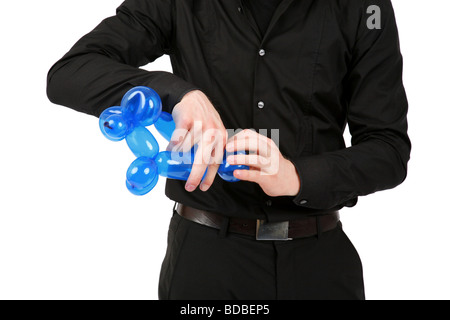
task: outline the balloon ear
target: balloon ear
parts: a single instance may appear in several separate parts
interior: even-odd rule
[[[121,107],[115,106],[116,107],[111,107],[104,110],[101,114],[99,118],[99,126],[102,133],[105,137],[111,140],[108,136],[106,132],[107,124],[107,119],[112,115],[120,115],[122,114],[121,109]],[[115,141],[119,141],[117,140],[112,140]]]
[[[128,120],[137,126],[140,125],[145,127],[155,123],[161,113],[162,105],[160,97],[153,89],[143,86],[139,86],[128,91],[124,96],[121,103],[121,108],[124,118]]]
[[[106,109],[102,112],[99,118],[100,123],[104,122],[110,115],[118,114],[120,115],[122,114],[121,107],[119,106],[115,106]]]
[[[100,120],[100,126],[101,130],[105,137],[112,141],[120,141],[124,139],[130,131],[131,129],[130,125],[123,118],[121,114],[112,114],[104,120]]]

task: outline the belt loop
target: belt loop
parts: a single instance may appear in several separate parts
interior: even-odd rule
[[[224,216],[222,221],[221,224],[219,234],[219,238],[223,238],[222,239],[226,237],[228,232],[229,225],[229,221],[230,221],[229,217]]]
[[[321,219],[320,220],[321,216],[319,215],[316,216],[316,221],[317,235],[317,239],[320,239],[321,233],[322,235]]]
[[[176,214],[177,212],[177,202],[174,202],[173,210],[173,214]]]

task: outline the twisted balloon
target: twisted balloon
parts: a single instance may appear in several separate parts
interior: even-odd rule
[[[112,141],[120,141],[125,139],[130,149],[137,158],[129,167],[126,174],[126,185],[129,191],[136,195],[144,195],[151,191],[156,185],[160,176],[172,179],[187,180],[190,174],[195,153],[195,145],[189,154],[165,151],[160,152],[159,144],[152,134],[146,127],[154,125],[156,130],[169,142],[175,128],[175,124],[170,113],[162,111],[162,104],[159,95],[151,88],[140,86],[130,90],[124,95],[120,106],[111,107],[103,111],[99,119],[100,130],[106,138]],[[233,170],[248,169],[245,165],[231,165],[226,162],[226,152],[223,161],[218,170],[218,175],[224,180],[230,182],[240,181],[233,176]]]

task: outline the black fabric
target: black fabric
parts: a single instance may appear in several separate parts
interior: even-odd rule
[[[274,12],[281,1],[282,0],[269,0],[265,1],[257,0],[244,0],[245,7],[249,9],[256,23],[261,34],[265,34],[268,28]]]
[[[340,223],[337,228],[321,234],[320,238],[313,237],[285,242],[263,241],[255,241],[254,238],[230,233],[225,237],[220,237],[220,231],[194,223],[174,214],[169,229],[167,254],[161,268],[159,292],[159,298],[165,300],[190,300],[194,299],[207,300],[237,299],[242,300],[361,300],[365,299],[362,267],[359,255],[344,232]]]
[[[222,213],[226,215],[275,220],[293,219],[300,214],[308,214],[355,205],[358,197],[397,186],[405,179],[411,146],[407,133],[407,101],[402,81],[402,59],[393,9],[390,0],[357,1],[349,0],[284,0],[277,6],[266,33],[262,35],[242,8],[242,1],[197,0],[127,0],[118,8],[116,16],[108,18],[83,38],[59,61],[53,66],[48,75],[48,96],[54,102],[97,116],[106,108],[119,104],[124,93],[135,85],[151,86],[161,95],[165,110],[169,112],[187,91],[199,88],[208,95],[228,129],[251,128],[279,131],[279,147],[284,156],[294,162],[301,179],[301,190],[297,196],[270,198],[254,183],[245,182],[229,183],[217,178],[208,192],[185,192],[185,181],[167,180],[166,195],[175,201],[200,209]],[[165,54],[170,55],[174,72],[148,71],[138,68]],[[370,16],[366,10],[372,4],[381,8],[381,29],[369,29],[366,22]],[[352,136],[352,146],[345,146],[343,134],[347,122]],[[258,108],[259,102],[264,102],[264,109]]]

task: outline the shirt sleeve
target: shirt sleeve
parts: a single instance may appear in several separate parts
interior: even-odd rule
[[[301,188],[294,201],[297,205],[313,209],[328,209],[340,206],[351,206],[356,204],[357,197],[392,188],[403,182],[407,173],[407,165],[410,155],[411,145],[407,132],[407,114],[408,104],[402,80],[402,56],[400,50],[397,27],[391,2],[387,0],[377,0],[370,2],[381,8],[381,29],[370,29],[366,22],[368,4],[364,9],[354,49],[351,67],[347,77],[346,89],[346,98],[348,105],[347,119],[352,139],[352,146],[342,150],[294,159],[293,162],[300,176]]]
[[[105,109],[109,107],[119,105],[123,94],[133,87],[142,85],[153,88],[161,97],[164,111],[171,112],[175,104],[179,102],[184,94],[197,88],[170,72],[156,71],[148,71],[138,68],[165,54],[170,54],[172,49],[171,45],[173,32],[172,7],[170,0],[158,0],[150,1],[126,0],[117,10],[116,16],[105,19],[92,31],[80,39],[67,54],[50,69],[47,79],[47,94],[51,102],[69,107],[78,111],[97,116]]]

